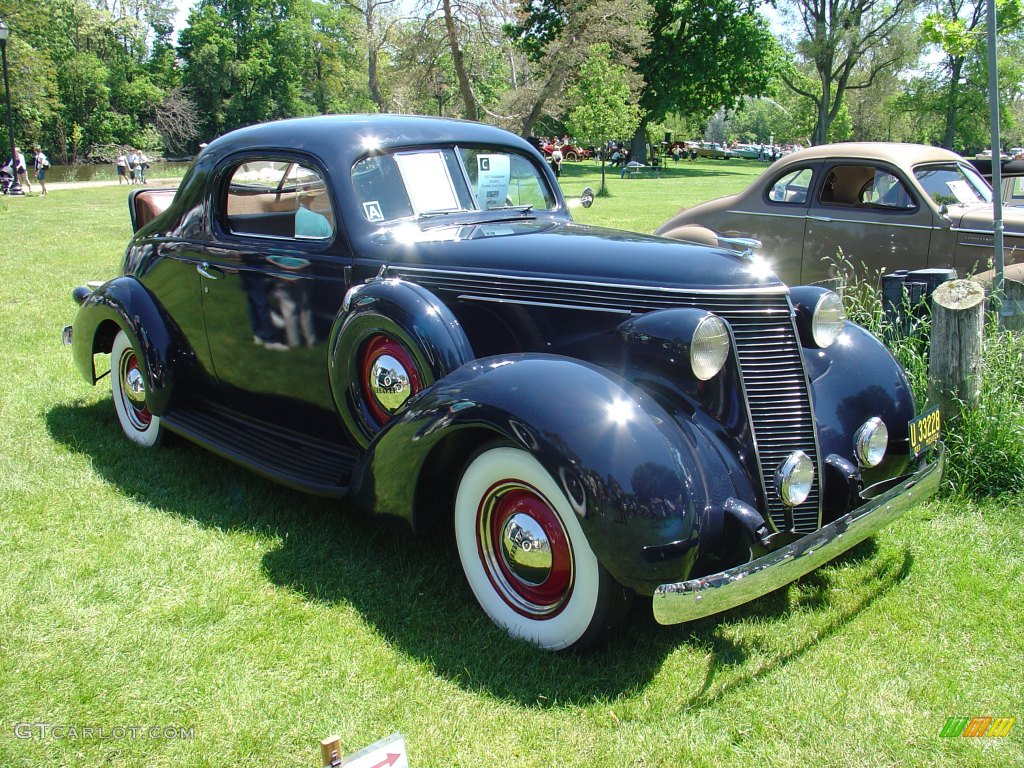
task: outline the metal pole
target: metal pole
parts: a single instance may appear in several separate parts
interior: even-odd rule
[[[14,160],[15,154],[15,145],[13,133],[13,125],[7,62],[6,55],[6,49],[7,43],[6,39],[0,39],[0,57],[2,57],[2,65],[4,84],[7,115],[7,123],[9,138],[9,142],[10,158],[12,162],[11,168],[13,176],[13,180],[8,193],[10,195],[23,195],[24,193],[19,182],[17,170]]]
[[[989,98],[990,112],[991,146],[992,157],[991,161],[993,196],[993,222],[995,273],[994,293],[997,297],[997,307],[1002,300],[1004,273],[1003,235],[1004,226],[1002,213],[1001,152],[999,106],[996,36],[997,20],[994,0],[986,0],[987,16]],[[1002,315],[1000,311],[999,324],[1002,328]]]

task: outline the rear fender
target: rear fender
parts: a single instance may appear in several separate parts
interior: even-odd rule
[[[124,329],[140,352],[147,381],[147,406],[156,416],[164,413],[170,400],[175,379],[173,364],[179,355],[180,346],[175,337],[171,324],[147,289],[133,277],[123,276],[105,283],[89,295],[80,306],[74,322],[72,341],[72,354],[77,368],[87,382],[94,385],[97,379],[94,360],[94,354],[109,353],[118,330]]]
[[[728,473],[706,435],[691,424],[672,418],[655,400],[641,390],[595,366],[560,356],[530,354],[485,358],[464,365],[410,401],[401,416],[388,424],[374,440],[356,473],[353,494],[360,505],[379,513],[401,518],[415,526],[426,495],[417,491],[442,475],[456,482],[466,458],[482,443],[496,439],[509,441],[534,455],[563,489],[600,561],[620,583],[647,595],[668,573],[689,573],[699,556],[707,530],[720,529],[723,502],[735,493]]]

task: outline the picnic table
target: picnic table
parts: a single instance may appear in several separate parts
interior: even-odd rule
[[[624,165],[620,171],[620,178],[638,178],[646,174],[653,178],[660,178],[661,165],[647,165],[634,162]]]

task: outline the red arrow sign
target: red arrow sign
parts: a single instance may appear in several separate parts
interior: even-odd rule
[[[369,768],[383,768],[386,766],[389,768],[400,758],[401,754],[391,753],[387,753],[387,759],[384,760]]]

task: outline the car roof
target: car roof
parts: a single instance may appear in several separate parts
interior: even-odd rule
[[[908,170],[917,165],[929,162],[963,162],[963,158],[955,153],[946,149],[918,144],[883,142],[847,142],[816,146],[796,151],[784,157],[780,162],[786,165],[816,159],[849,159],[882,160]]]
[[[454,143],[514,145],[521,149],[531,149],[527,142],[514,134],[496,127],[476,122],[411,115],[377,114],[358,114],[354,115],[333,115],[288,119],[259,124],[235,130],[211,142],[205,151],[211,153],[225,150],[273,146],[298,148],[298,146],[348,148],[352,154],[365,154],[370,147],[383,149],[422,145],[442,145]]]

